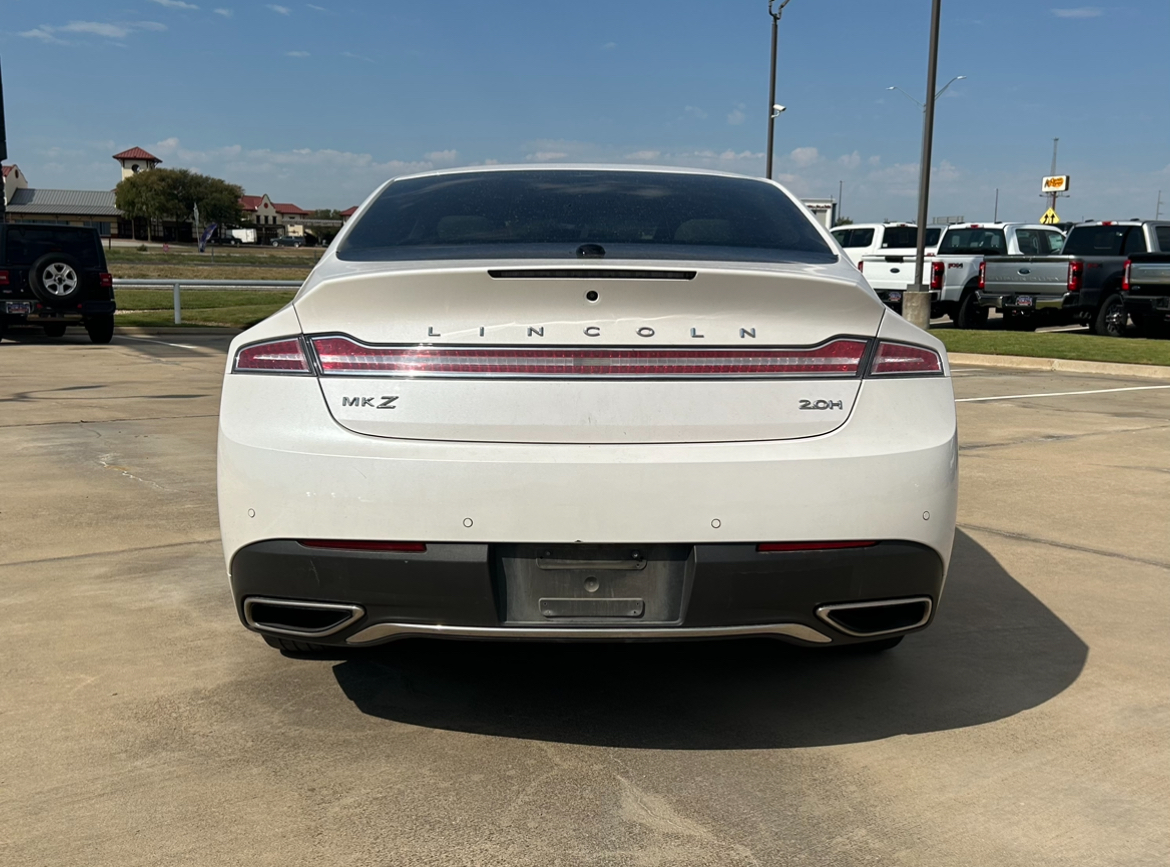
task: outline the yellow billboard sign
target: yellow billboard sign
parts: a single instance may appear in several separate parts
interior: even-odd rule
[[[1069,187],[1070,176],[1064,175],[1062,176],[1048,176],[1043,178],[1042,183],[1042,193],[1049,193],[1066,192]]]

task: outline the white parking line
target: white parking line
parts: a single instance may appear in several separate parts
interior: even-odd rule
[[[1107,393],[1147,390],[1170,389],[1170,385],[1153,385],[1151,386],[1140,386],[1052,393],[1041,393],[997,396],[979,397],[956,399],[955,403],[964,402],[981,402],[1018,399]]]
[[[137,341],[148,342],[180,348],[191,349],[197,349],[201,347],[190,345],[173,343],[126,335],[119,335],[119,339],[139,340]]]

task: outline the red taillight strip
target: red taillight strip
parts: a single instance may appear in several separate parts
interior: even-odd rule
[[[799,375],[852,376],[857,375],[868,344],[865,340],[842,338],[811,349],[739,349],[543,348],[413,346],[409,347],[382,347],[362,345],[346,337],[333,336],[312,338],[323,375],[376,375],[406,377],[601,378],[645,377],[680,378],[716,377],[733,378],[766,378]]]
[[[770,543],[761,543],[757,545],[757,552],[766,553],[843,549],[871,547],[876,545],[877,541],[854,541],[790,542]]]
[[[904,374],[918,375],[927,374],[942,374],[943,368],[939,354],[930,349],[914,345],[881,341],[870,366],[869,374],[879,376],[883,375]]]
[[[363,540],[299,540],[300,545],[312,548],[411,553],[425,553],[427,549],[426,543],[416,542],[394,542]]]
[[[278,340],[254,344],[241,348],[237,353],[233,367],[234,372],[312,373],[300,339],[296,338],[285,338]]]

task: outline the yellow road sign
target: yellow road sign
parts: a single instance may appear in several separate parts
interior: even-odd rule
[[[1054,209],[1050,207],[1040,219],[1039,222],[1042,224],[1056,224],[1060,222],[1060,218]]]

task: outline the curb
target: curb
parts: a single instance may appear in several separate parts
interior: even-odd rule
[[[1031,370],[1133,377],[1151,379],[1170,380],[1170,367],[1164,366],[1028,357],[1001,355],[960,353],[947,353],[951,364]]]
[[[115,325],[115,333],[130,336],[157,335],[185,336],[208,335],[235,335],[241,333],[242,329],[227,327],[212,327],[156,326],[127,326]]]

